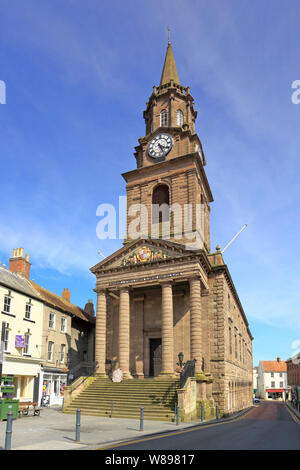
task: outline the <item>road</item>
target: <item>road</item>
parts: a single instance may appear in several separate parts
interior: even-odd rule
[[[262,402],[245,415],[232,422],[226,423],[212,424],[202,427],[191,428],[158,436],[145,437],[144,439],[134,441],[125,445],[123,444],[118,447],[110,447],[110,450],[126,451],[135,450],[168,450],[172,451],[185,450],[300,450],[300,424],[294,420],[287,408],[283,403],[277,402]]]

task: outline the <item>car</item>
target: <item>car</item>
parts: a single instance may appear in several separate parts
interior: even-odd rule
[[[260,403],[260,399],[258,398],[254,398],[253,402],[256,403]]]

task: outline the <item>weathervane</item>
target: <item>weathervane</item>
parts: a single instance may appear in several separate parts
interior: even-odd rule
[[[168,25],[168,45],[172,44],[170,42],[170,28]]]

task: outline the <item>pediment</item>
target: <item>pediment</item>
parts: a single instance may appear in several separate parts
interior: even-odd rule
[[[164,240],[145,239],[136,240],[127,244],[119,250],[108,257],[99,263],[90,270],[94,273],[100,271],[131,266],[141,266],[152,263],[162,262],[169,259],[179,257],[190,254],[195,254],[196,253],[185,249],[184,245],[178,244],[177,243]]]

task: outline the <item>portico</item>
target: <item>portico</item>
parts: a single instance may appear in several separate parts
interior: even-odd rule
[[[196,359],[196,372],[200,373],[204,354],[202,347],[201,310],[201,296],[208,288],[207,276],[209,264],[204,252],[182,252],[182,247],[171,242],[142,240],[131,243],[114,255],[120,260],[142,249],[161,251],[164,247],[165,258],[152,262],[135,263],[134,267],[121,263],[113,268],[115,260],[111,259],[98,264],[100,286],[95,289],[98,294],[96,324],[96,354],[97,374],[104,375],[112,372],[108,356],[114,355],[113,369],[120,367],[125,378],[140,378],[158,374],[168,376],[174,375],[179,352],[184,351],[185,360]],[[151,340],[156,340],[157,348],[161,339],[161,354],[158,350],[155,358],[151,352]],[[153,369],[154,358],[161,361],[161,367]],[[107,332],[107,322],[113,327],[108,336]]]

